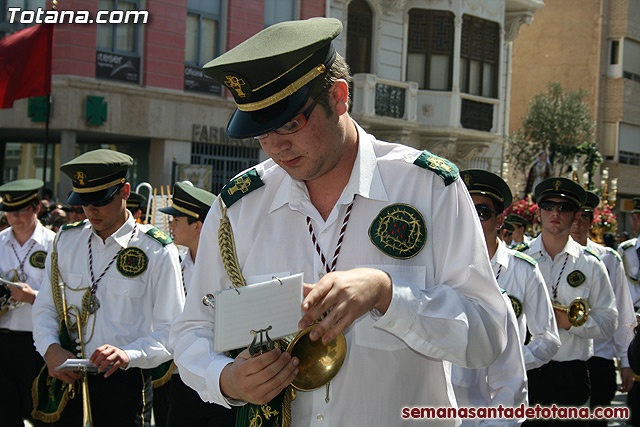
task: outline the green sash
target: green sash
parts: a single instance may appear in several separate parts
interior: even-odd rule
[[[289,413],[289,422],[290,420],[290,402],[285,403],[285,394],[290,392],[289,388],[285,388],[282,392],[268,403],[263,405],[247,404],[238,408],[235,427],[251,427],[255,426],[268,427],[279,427],[287,425],[284,421],[287,413]]]
[[[176,367],[172,359],[156,367],[149,370],[151,374],[152,380],[153,388],[157,388],[165,384],[170,380],[172,375],[174,372]]]
[[[32,393],[34,409],[31,414],[32,417],[46,423],[51,423],[59,420],[62,412],[66,406],[70,397],[73,386],[48,375],[48,369],[46,363],[38,375],[35,379],[32,386]],[[73,352],[72,342],[68,333],[67,329],[61,321],[60,328],[60,342],[62,347],[67,350]]]

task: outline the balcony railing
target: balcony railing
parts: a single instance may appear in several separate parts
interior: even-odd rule
[[[395,119],[416,122],[416,109],[418,88],[417,83],[411,82],[406,83],[382,79],[372,74],[354,74],[353,91],[353,102],[352,113],[356,115],[383,118]]]

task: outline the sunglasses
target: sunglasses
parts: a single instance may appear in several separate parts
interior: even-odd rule
[[[483,204],[482,204],[475,205],[475,207],[479,218],[481,221],[485,221],[489,220],[494,213],[496,213],[497,212],[493,210],[487,205]]]
[[[288,122],[279,128],[261,135],[255,136],[254,139],[258,140],[262,140],[268,137],[272,131],[280,135],[286,135],[296,133],[305,127],[311,114],[318,103],[331,86],[329,86],[322,91],[305,110],[298,115],[292,120]]]
[[[119,193],[122,186],[115,191],[113,193],[109,198],[94,202],[88,202],[86,206],[90,205],[96,207],[102,207],[107,205],[111,203]]]
[[[562,202],[544,201],[538,205],[541,210],[548,211],[553,211],[557,206],[558,212],[563,213],[570,213],[568,212],[574,213],[577,211],[575,207],[572,203],[566,202]]]

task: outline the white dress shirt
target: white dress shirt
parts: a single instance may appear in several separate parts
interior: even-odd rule
[[[545,249],[540,235],[532,241],[526,253],[538,261],[538,265],[546,283],[549,294],[553,300],[553,288],[557,285],[557,303],[568,306],[575,298],[580,297],[587,300],[591,308],[589,316],[585,323],[581,326],[573,326],[567,330],[560,328],[559,332],[561,343],[561,347],[552,360],[556,361],[587,360],[593,355],[593,339],[611,337],[617,326],[618,313],[615,307],[615,299],[605,266],[596,256],[586,253],[587,249],[576,242],[569,236],[566,244],[562,251],[552,259]],[[585,279],[583,283],[575,287],[569,284],[567,277],[577,271],[583,272]]]
[[[130,213],[127,221],[115,232],[104,241],[95,233],[89,221],[79,226],[59,231],[57,248],[60,279],[65,285],[67,305],[80,307],[83,295],[92,284],[89,266],[88,241],[91,237],[94,278],[98,278],[121,248],[136,247],[143,251],[148,259],[147,269],[134,277],[127,277],[119,272],[115,261],[98,284],[96,295],[101,306],[87,321],[85,352],[87,358],[101,345],[108,344],[121,348],[130,358],[129,368],[153,368],[170,359],[171,354],[166,345],[171,325],[183,309],[184,297],[177,248],[173,243],[165,246],[145,233],[152,227],[138,223],[135,235],[131,238],[135,223]],[[49,256],[46,265],[46,276],[33,309],[35,347],[42,356],[51,344],[59,342],[58,330],[59,322],[52,296],[50,280],[51,265]]]
[[[626,278],[622,261],[618,254],[612,249],[598,244],[588,238],[587,246],[599,255],[606,266],[615,297],[616,305],[618,312],[618,325],[613,337],[594,340],[594,355],[600,357],[611,360],[616,356],[620,361],[622,367],[629,367],[628,356],[627,352],[631,341],[634,336],[634,328],[637,322]]]
[[[639,263],[637,252],[640,247],[640,239],[634,238],[624,242],[618,247],[618,251],[622,258],[627,278],[627,283],[631,296],[633,307],[640,307],[640,261]]]
[[[522,351],[521,339],[519,331],[518,321],[513,310],[509,309],[507,321],[507,347],[494,363],[487,368],[475,369],[462,368],[454,365],[452,369],[452,382],[458,406],[467,408],[494,407],[515,408],[528,405],[527,378]],[[462,427],[499,425],[504,426],[514,426],[521,425],[526,418],[514,419],[491,419],[470,418],[462,420]],[[504,294],[505,303],[511,305],[510,299]]]
[[[247,194],[228,208],[227,214],[234,232],[236,249],[243,275],[249,285],[276,276],[303,272],[305,283],[316,283],[324,268],[309,235],[306,217],[310,217],[320,247],[327,257],[332,257],[348,204],[355,199],[337,263],[336,272],[358,267],[373,267],[386,271],[393,279],[393,297],[386,314],[380,317],[369,314],[360,317],[345,331],[348,353],[340,371],[331,382],[329,403],[325,402],[325,388],[310,392],[299,392],[292,404],[293,426],[382,426],[423,424],[453,425],[455,420],[419,420],[412,423],[401,419],[401,408],[419,406],[447,407],[455,405],[450,379],[450,362],[469,367],[486,367],[498,357],[505,345],[506,308],[491,270],[479,221],[464,183],[458,179],[446,187],[442,176],[413,164],[422,152],[409,147],[377,141],[358,126],[359,148],[349,181],[325,222],[310,201],[305,184],[290,177],[270,159],[255,167],[265,185]],[[220,372],[232,359],[213,352],[213,311],[201,303],[202,295],[229,287],[230,283],[221,260],[217,236],[221,215],[217,200],[205,220],[200,240],[195,270],[184,311],[172,328],[171,341],[182,379],[199,393],[204,401],[228,405],[219,388]],[[420,253],[409,259],[398,259],[385,254],[372,243],[368,234],[371,224],[382,209],[396,203],[410,204],[421,213],[427,228],[426,242]]]
[[[499,286],[507,291],[508,295],[518,300],[522,306],[522,311],[518,319],[519,330],[526,369],[530,370],[541,366],[549,362],[559,349],[561,344],[549,294],[545,285],[544,279],[538,267],[516,256],[516,251],[508,248],[504,242],[500,241],[497,249],[491,261],[494,273],[497,277]],[[524,345],[527,328],[531,334],[531,339],[528,345]]]
[[[43,252],[49,253],[55,233],[45,227],[37,220],[35,230],[22,247],[15,238],[10,227],[0,231],[0,275],[7,280],[17,280],[11,275],[12,270],[19,271],[20,261],[24,260],[23,267],[23,272],[26,276],[25,282],[38,294],[45,272],[44,265],[39,263]],[[18,307],[8,310],[0,319],[0,329],[9,329],[15,331],[32,331],[32,305],[27,302]],[[38,257],[37,261],[31,257]]]

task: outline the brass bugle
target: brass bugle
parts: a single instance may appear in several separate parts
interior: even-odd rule
[[[586,322],[589,316],[590,310],[590,306],[587,300],[583,298],[578,297],[572,301],[569,305],[562,305],[557,303],[553,303],[553,308],[567,312],[568,318],[571,325],[576,327],[581,326]]]
[[[310,391],[315,390],[329,383],[337,374],[344,362],[347,348],[345,336],[341,333],[336,339],[326,345],[322,343],[320,337],[317,341],[312,341],[309,334],[317,326],[317,321],[294,336],[288,343],[286,350],[293,357],[297,357],[299,361],[298,368],[299,372],[291,385],[296,389],[302,391]]]

